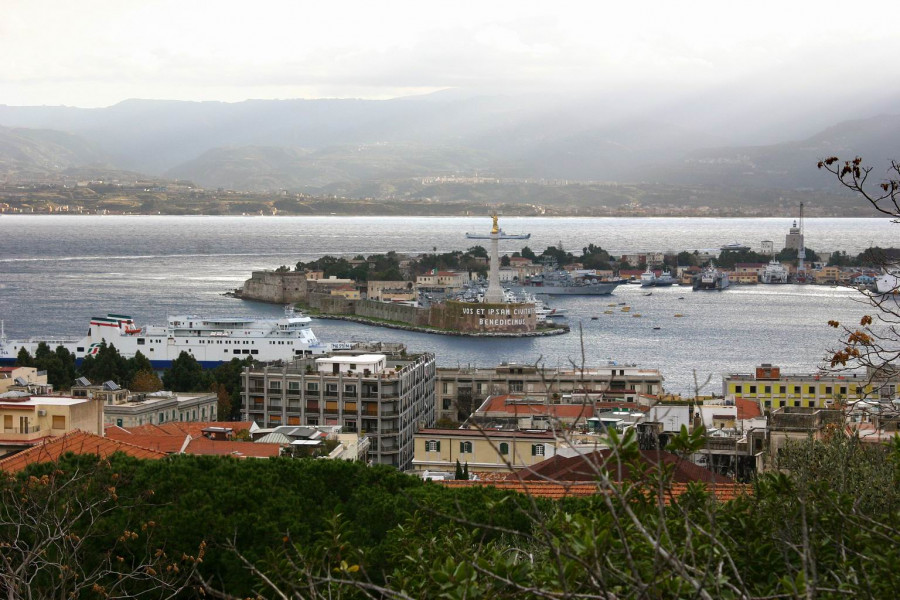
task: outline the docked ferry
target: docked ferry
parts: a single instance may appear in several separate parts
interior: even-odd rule
[[[191,315],[170,316],[166,326],[137,326],[131,316],[116,314],[92,318],[88,334],[79,340],[8,340],[0,335],[0,364],[13,364],[22,348],[34,355],[39,343],[44,342],[53,350],[62,345],[73,354],[79,363],[86,356],[97,354],[102,343],[113,345],[124,358],[132,358],[139,350],[157,368],[166,368],[183,352],[190,354],[204,367],[213,367],[236,358],[251,358],[262,361],[288,360],[294,358],[327,353],[338,345],[320,343],[310,327],[311,318],[288,308],[283,318],[223,317],[216,318]]]

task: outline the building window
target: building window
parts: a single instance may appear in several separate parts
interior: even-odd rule
[[[65,416],[59,415],[54,415],[52,418],[52,429],[65,429],[66,425],[65,420]]]
[[[288,382],[288,389],[292,391],[299,391],[300,389],[300,382],[298,381],[292,381]]]
[[[794,407],[800,407],[801,405],[801,401],[799,400],[795,400],[794,403]]]
[[[460,441],[460,453],[473,453],[473,445],[471,441]]]
[[[770,400],[766,400],[765,402],[764,400],[764,406],[767,408],[771,408],[771,407],[772,404]]]
[[[749,385],[749,394],[756,394],[757,392],[757,388],[755,385],[751,385],[750,387]]]
[[[736,385],[734,389],[736,394],[741,394],[742,392],[742,386],[740,385]]]
[[[801,392],[801,386],[793,386],[793,393],[796,394],[800,394]]]
[[[764,393],[768,395],[770,395],[772,391],[772,390],[771,386],[764,386]]]
[[[499,445],[499,451],[501,455],[508,455],[509,453],[509,444],[505,442],[501,442]]]
[[[319,385],[318,382],[308,382],[307,385],[307,392],[313,392],[318,393],[319,389]]]
[[[281,388],[281,383],[280,381],[272,380],[273,381],[269,381],[269,389],[272,390],[280,390]]]
[[[436,440],[426,440],[426,452],[440,452],[440,441]]]
[[[814,394],[815,392],[815,387],[813,386],[808,386],[808,393],[810,394]]]
[[[531,448],[532,452],[531,451],[532,456],[545,456],[545,446],[542,444],[533,444]]]
[[[357,392],[357,386],[354,384],[345,384],[344,389],[344,394],[347,395],[355,396]]]
[[[779,386],[779,394],[785,394],[786,392],[786,386]]]
[[[444,411],[451,410],[452,408],[452,400],[448,398],[444,398],[442,401],[442,406]]]
[[[525,391],[524,390],[524,383],[521,381],[509,381],[509,393],[521,392]]]

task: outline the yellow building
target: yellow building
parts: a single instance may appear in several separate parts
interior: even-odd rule
[[[60,436],[75,429],[103,436],[103,407],[101,402],[93,399],[58,396],[30,396],[23,393],[9,392],[0,399],[0,456],[20,449],[38,444],[45,438]]]
[[[782,374],[779,367],[765,364],[756,368],[755,374],[732,374],[723,378],[723,394],[759,401],[762,410],[788,407],[805,408],[833,408],[840,404],[874,396],[888,395],[892,398],[894,394],[893,386],[885,386],[878,390],[865,373],[849,373],[845,375],[839,375],[823,373],[801,374]]]
[[[461,465],[468,464],[469,471],[507,471],[511,468],[524,468],[556,455],[560,441],[550,432],[447,429],[422,429],[415,434],[413,468],[418,471],[427,470],[454,470],[457,459]]]

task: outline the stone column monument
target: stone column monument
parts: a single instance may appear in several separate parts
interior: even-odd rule
[[[466,239],[490,240],[490,263],[488,281],[488,287],[484,299],[484,303],[489,304],[498,304],[504,302],[503,291],[499,279],[499,259],[498,242],[502,239],[511,239],[526,240],[530,238],[530,234],[506,234],[498,227],[498,217],[496,213],[492,215],[493,226],[489,235],[466,233]]]

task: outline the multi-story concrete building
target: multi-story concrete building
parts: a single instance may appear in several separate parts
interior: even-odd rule
[[[242,414],[245,420],[253,421],[263,427],[276,427],[282,425],[339,425],[346,431],[364,434],[371,439],[368,456],[372,462],[392,465],[402,470],[410,469],[413,458],[413,435],[418,428],[433,427],[435,420],[435,361],[433,353],[405,357],[389,357],[383,354],[337,355],[315,359],[309,358],[278,366],[245,368],[242,377]]]
[[[896,393],[896,385],[886,385],[877,387],[866,373],[849,373],[842,375],[823,373],[793,374],[782,373],[779,367],[764,363],[752,374],[733,374],[723,377],[723,395],[751,399],[759,402],[762,409],[766,410],[786,407],[803,408],[832,408],[839,404],[875,397],[892,399]]]
[[[662,391],[663,378],[659,370],[612,364],[605,366],[577,369],[570,367],[548,367],[510,363],[504,363],[492,368],[437,368],[437,408],[438,418],[460,421],[465,420],[487,397],[508,394],[526,394],[532,397],[542,397],[551,403],[562,403],[565,395],[588,393],[599,396],[597,401],[619,401],[636,402],[643,396],[658,396]]]

